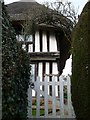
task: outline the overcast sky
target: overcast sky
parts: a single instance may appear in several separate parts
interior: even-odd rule
[[[40,3],[48,1],[49,2],[62,1],[71,1],[77,11],[78,7],[79,8],[78,13],[80,14],[85,4],[88,0],[35,0]],[[11,3],[16,1],[20,1],[18,0],[4,0],[5,2],[5,4]]]
[[[62,1],[68,1],[72,2],[72,3],[76,10],[78,10],[78,14],[80,14],[83,8],[87,2],[89,0],[36,0],[37,2],[42,3],[48,1],[49,2]],[[72,60],[70,56],[70,59],[67,60],[66,63],[65,69],[63,71],[63,75],[71,74],[71,70]],[[4,0],[5,4],[8,4],[16,1],[20,1],[18,0]]]

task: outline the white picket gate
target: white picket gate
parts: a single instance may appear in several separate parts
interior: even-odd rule
[[[71,101],[71,86],[70,77],[68,76],[65,78],[62,76],[59,77],[59,81],[56,80],[57,77],[55,76],[52,77],[52,81],[49,81],[49,77],[47,75],[44,79],[44,81],[40,81],[40,77],[37,77],[37,80],[32,83],[31,84],[28,90],[28,118],[38,118],[42,117],[47,118],[75,118],[75,116]],[[52,86],[52,96],[50,96],[48,90],[49,86]],[[56,90],[58,87],[59,85],[59,91],[58,91],[60,95],[58,96],[56,96]],[[36,96],[32,96],[32,89],[35,90],[36,94]],[[44,92],[41,88],[41,86],[44,86]],[[43,102],[43,107],[41,104],[41,99]],[[40,114],[43,112],[45,114]],[[65,96],[65,92],[66,94],[66,99]],[[33,103],[34,100],[34,105]],[[51,109],[51,113],[50,111]],[[34,114],[35,113],[37,114]]]

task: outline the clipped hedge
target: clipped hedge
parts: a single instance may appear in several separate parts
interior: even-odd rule
[[[90,40],[89,38],[90,34],[90,24],[89,26],[90,18],[90,2],[88,2],[85,6],[81,14],[78,22],[73,32],[72,43],[73,52],[72,65],[72,100],[76,115],[76,116],[78,120],[83,119],[87,120],[89,119],[90,105],[90,89],[89,91],[90,83],[90,73],[89,68],[90,62],[89,58],[90,54],[89,40]]]
[[[7,14],[6,9],[3,2],[2,7],[2,94],[2,113],[3,117],[2,120],[26,120],[27,118],[27,91],[29,83],[30,73],[30,67],[29,60],[28,56],[26,52],[20,49],[19,45],[16,40],[14,28],[13,30],[11,23]]]

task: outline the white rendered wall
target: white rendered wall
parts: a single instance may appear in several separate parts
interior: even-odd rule
[[[39,40],[40,36],[39,38],[39,33],[38,30],[35,34],[35,52],[40,52],[40,38]]]
[[[16,35],[16,39],[19,41],[24,41],[24,39],[23,35]]]
[[[47,39],[46,32],[43,32],[42,39],[42,48],[43,46],[42,51],[43,52],[47,52]]]
[[[42,81],[43,77],[43,73],[42,75],[43,71],[43,63],[41,61],[38,65],[38,76],[40,77],[40,81]],[[52,74],[57,75],[58,73],[57,63],[55,62],[53,62],[52,65]],[[50,63],[48,62],[46,62],[45,66],[46,70],[45,68],[45,74],[49,75],[50,73],[49,68],[50,70]],[[58,95],[58,88],[57,85],[55,89],[57,91],[55,92],[57,97]],[[35,74],[33,73],[35,70],[35,66],[33,64],[33,69],[32,74]],[[50,94],[50,87],[48,85],[48,94]],[[56,75],[55,80],[56,82],[58,78],[58,77]],[[35,94],[34,90],[32,90],[33,94],[34,97],[35,95]],[[50,80],[48,76],[48,78],[48,83]],[[42,90],[42,86],[40,86],[41,91]]]
[[[46,67],[45,74],[49,74],[49,62],[46,62]]]
[[[19,41],[25,41],[25,36],[23,35],[16,35],[16,39]],[[33,38],[32,40],[32,35],[28,35],[26,38],[27,41],[31,41],[32,43]]]
[[[57,63],[55,62],[53,62],[52,67],[52,74],[53,74],[57,75],[58,73]]]
[[[43,73],[42,69],[43,71],[42,66],[42,62],[40,62],[38,66],[38,76],[40,77],[40,81],[42,81],[43,76],[42,75],[42,71]],[[40,86],[41,91],[42,90],[42,86]]]
[[[43,73],[42,68],[42,64],[44,63],[40,62],[38,65],[38,76],[40,76],[40,81],[42,81],[42,71]]]
[[[55,61],[52,66],[52,74],[53,74],[57,75],[58,73],[57,63]],[[57,91],[55,92],[57,97],[58,95],[58,87],[56,86],[55,90]],[[58,81],[58,77],[56,75],[55,79],[56,83]]]
[[[31,64],[31,79],[33,83],[35,80],[35,64]],[[32,96],[35,96],[35,92],[32,88]],[[31,89],[30,88],[30,90],[31,90]]]
[[[33,44],[29,44],[28,52],[33,52]]]
[[[50,49],[50,52],[57,52],[57,44],[55,36],[56,35],[52,33],[51,35],[50,33],[50,37],[49,41],[50,47],[49,45]]]
[[[46,62],[46,69],[45,74],[48,74],[48,76],[50,72],[49,71],[49,62]],[[49,85],[48,87],[48,95],[49,93]],[[49,81],[49,76],[48,78],[48,83]]]
[[[49,43],[49,47],[50,51],[48,52],[57,52],[57,44],[56,40],[55,35],[54,33],[50,33]],[[43,32],[42,37],[42,52],[47,52],[48,51],[47,48],[47,39],[46,32]],[[38,30],[35,34],[35,52],[40,52],[40,39]]]
[[[56,40],[55,35],[54,33],[50,33],[49,42],[49,49],[50,51],[48,52],[57,52],[57,44]],[[47,52],[48,51],[47,48],[47,36],[45,31],[41,32],[43,33],[42,36],[42,52]],[[39,31],[36,31],[35,36],[35,52],[40,52],[40,40]],[[16,36],[17,40],[22,41],[24,41],[24,36],[22,35],[18,35]],[[33,45],[31,45],[33,44],[29,45],[29,52],[33,52]],[[31,35],[27,37],[27,41],[32,41],[32,36]],[[22,47],[25,49],[25,46]]]

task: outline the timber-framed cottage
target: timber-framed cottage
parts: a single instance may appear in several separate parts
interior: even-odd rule
[[[33,0],[20,0],[22,1],[15,2],[7,5],[7,10],[10,16],[13,26],[15,29],[17,35],[16,36],[18,40],[21,44],[21,48],[22,46],[25,50],[26,49],[30,56],[30,63],[32,66],[32,79],[36,79],[37,76],[40,76],[41,80],[44,80],[44,76],[49,75],[51,80],[51,76],[57,76],[61,75],[65,65],[65,61],[69,58],[70,54],[69,51],[70,47],[70,43],[71,37],[70,38],[71,32],[71,21],[63,16],[64,15],[57,14],[57,12],[53,11],[38,3]],[[29,17],[30,21],[33,17],[33,21],[35,21],[35,23],[34,32],[30,35],[28,36],[26,40],[24,40],[24,36],[22,34],[23,24],[25,20],[26,17],[24,16],[27,11],[29,11]],[[36,18],[33,16],[37,16]]]

